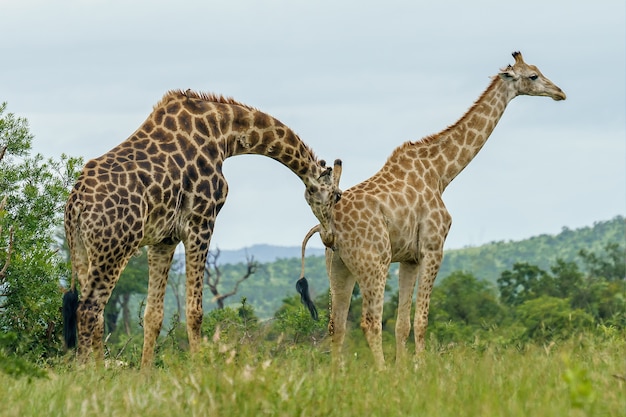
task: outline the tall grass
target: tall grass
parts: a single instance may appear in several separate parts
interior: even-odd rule
[[[4,377],[0,389],[0,416],[362,416],[585,416],[624,416],[626,409],[626,349],[623,339],[600,340],[596,337],[581,336],[559,345],[514,347],[482,346],[438,346],[432,343],[417,365],[397,366],[391,363],[383,373],[375,371],[367,349],[347,352],[345,369],[333,373],[328,355],[320,349],[298,347],[273,351],[250,343],[229,345],[219,342],[207,342],[200,354],[192,359],[183,357],[174,350],[160,353],[159,367],[145,371],[120,367],[101,369],[79,369],[73,365],[59,365],[49,370],[47,378],[32,379]]]

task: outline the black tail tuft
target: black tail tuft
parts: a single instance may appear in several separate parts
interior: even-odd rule
[[[296,289],[301,296],[301,301],[309,310],[312,318],[317,321],[318,319],[318,313],[316,308],[313,302],[310,297],[308,282],[305,277],[301,277],[296,284]]]
[[[78,291],[75,289],[66,292],[63,297],[62,309],[63,323],[63,334],[67,348],[72,348],[76,346],[77,338],[77,318],[78,296]]]

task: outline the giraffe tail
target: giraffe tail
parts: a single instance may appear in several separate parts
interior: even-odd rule
[[[74,348],[77,344],[77,312],[79,300],[79,295],[76,286],[76,278],[78,273],[76,269],[76,262],[72,258],[71,273],[71,281],[70,288],[64,293],[62,303],[63,333],[65,344],[68,349]],[[71,253],[78,240],[76,225],[77,220],[80,215],[80,205],[76,204],[71,208],[66,210],[66,224],[70,225],[66,229],[67,242]],[[75,215],[75,219],[71,218]]]
[[[296,285],[296,289],[301,296],[301,302],[308,308],[312,318],[318,321],[318,312],[310,296],[309,287],[308,282],[304,275],[305,267],[305,254],[306,246],[309,240],[314,234],[319,232],[322,227],[318,224],[309,230],[302,243],[301,262],[301,273]]]
[[[66,346],[68,349],[76,346],[77,338],[77,318],[78,296],[78,292],[73,284],[72,288],[64,293],[62,305],[63,327],[63,334]]]

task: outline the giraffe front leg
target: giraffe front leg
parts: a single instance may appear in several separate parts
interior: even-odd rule
[[[418,269],[418,265],[414,263],[401,263],[399,267],[399,287],[398,291],[399,295],[397,317],[395,329],[396,341],[396,363],[400,363],[406,361],[406,344],[411,328],[411,310],[413,299],[413,295],[417,278]]]
[[[342,349],[345,337],[348,311],[350,306],[350,302],[355,283],[355,278],[349,271],[338,256],[334,257],[332,253],[326,250],[327,264],[327,269],[330,281],[331,303],[331,308],[328,328],[331,339],[331,353],[333,369],[339,369],[344,367]]]
[[[420,263],[418,288],[414,321],[415,353],[417,359],[425,347],[425,336],[428,320],[430,301],[432,290],[441,262],[443,254],[442,250],[424,252]]]
[[[190,351],[193,355],[200,350],[201,336],[201,327],[203,316],[202,298],[203,294],[204,270],[209,246],[208,239],[204,240],[199,237],[195,237],[192,241],[197,242],[193,245],[186,245],[186,323]]]
[[[141,367],[143,368],[152,366],[154,359],[154,353],[156,342],[160,333],[164,316],[164,300],[168,276],[176,246],[174,245],[160,245],[150,247],[148,251],[149,281],[147,300],[144,315],[144,342],[143,346]]]

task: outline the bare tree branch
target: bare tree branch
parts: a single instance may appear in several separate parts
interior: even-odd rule
[[[236,294],[241,283],[247,279],[257,271],[258,267],[258,262],[254,261],[254,256],[246,256],[247,267],[246,272],[241,278],[237,280],[232,290],[224,294],[220,294],[218,286],[222,277],[222,272],[218,265],[218,259],[221,253],[219,249],[216,249],[215,252],[209,252],[205,266],[205,272],[207,277],[206,282],[209,289],[213,295],[213,299],[217,304],[219,309],[224,309],[224,300]]]

